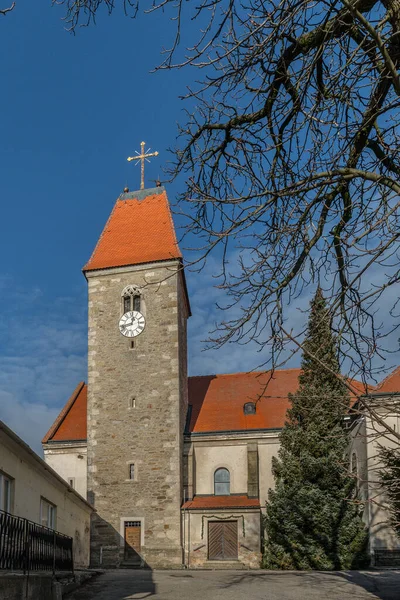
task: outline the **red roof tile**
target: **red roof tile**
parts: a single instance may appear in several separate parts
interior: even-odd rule
[[[288,393],[297,391],[300,369],[289,369],[280,371],[275,371],[272,376],[270,372],[257,372],[193,377],[189,378],[189,402],[192,406],[192,411],[189,429],[193,433],[220,431],[242,431],[258,429],[268,429],[281,428],[284,424],[286,412],[289,407]],[[256,402],[256,414],[244,415],[243,406],[246,402]]]
[[[143,190],[122,195],[125,199],[118,199],[89,261],[84,267],[84,271],[167,260],[182,257],[177,242],[171,213],[166,193],[164,188],[155,188],[151,190]]]
[[[203,376],[189,378],[189,403],[193,407],[188,430],[193,433],[227,431],[249,431],[257,429],[281,429],[285,422],[286,412],[290,406],[288,394],[296,391],[298,387],[298,379],[301,369],[287,369],[282,370]],[[256,414],[244,414],[243,407],[246,402],[256,402]],[[351,384],[358,393],[366,393],[360,382],[352,380]]]
[[[46,443],[50,441],[71,441],[86,440],[87,436],[87,386],[84,382],[80,382],[65,406],[50,429],[41,442]]]
[[[183,504],[182,509],[198,509],[202,510],[207,509],[216,509],[227,508],[231,509],[240,508],[260,508],[260,504],[259,499],[249,498],[245,495],[232,495],[228,496],[196,496],[190,501]]]
[[[382,393],[387,392],[389,393],[394,392],[400,392],[400,367],[397,367],[394,371],[385,378],[374,391],[378,393]]]
[[[289,406],[288,394],[297,391],[300,369],[289,369],[270,372],[258,372],[188,377],[189,403],[191,407],[190,423],[188,428],[191,433],[208,433],[224,431],[249,431],[263,429],[279,429],[283,427],[287,410]],[[45,437],[43,443],[50,441],[83,440],[87,438],[86,421],[87,386],[81,382]],[[245,415],[243,409],[245,402],[256,402],[256,413]],[[360,382],[351,381],[352,385],[361,393],[366,393]]]

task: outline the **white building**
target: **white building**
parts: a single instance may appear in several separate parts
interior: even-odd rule
[[[0,509],[16,516],[21,517],[50,528],[73,538],[74,566],[83,568],[89,566],[90,532],[90,518],[93,508],[86,500],[67,484],[65,480],[44,461],[8,427],[0,420]]]

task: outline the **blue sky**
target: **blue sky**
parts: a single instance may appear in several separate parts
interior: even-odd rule
[[[40,453],[40,440],[79,381],[86,378],[86,282],[80,270],[88,259],[116,199],[126,184],[133,190],[139,187],[140,169],[125,160],[139,148],[142,140],[161,154],[146,167],[148,188],[162,173],[162,168],[170,158],[166,150],[175,143],[178,121],[183,120],[181,96],[195,74],[188,71],[150,72],[161,61],[160,50],[170,44],[172,30],[165,14],[159,12],[133,21],[116,11],[111,18],[100,13],[96,26],[80,29],[75,36],[68,33],[62,20],[63,8],[29,0],[18,0],[16,9],[0,20],[1,65],[0,124],[1,195],[0,248],[2,259],[0,273],[0,417]],[[220,290],[213,288],[217,264],[211,259],[202,273],[187,273],[193,313],[189,328],[189,362],[192,375],[216,372],[234,372],[252,369],[266,360],[253,344],[232,346],[204,353],[204,341],[218,318],[215,302],[223,300]],[[178,180],[167,188],[170,201],[182,190],[183,182]],[[304,321],[303,313],[291,311],[292,323]],[[309,300],[309,296],[301,298],[300,305],[305,310]],[[185,32],[190,39],[190,22]],[[298,366],[299,357],[291,364]]]
[[[169,157],[167,148],[174,145],[183,106],[178,97],[184,93],[190,73],[177,71],[150,73],[161,60],[160,49],[169,45],[171,33],[166,16],[160,13],[133,21],[116,11],[111,18],[100,13],[96,27],[81,28],[75,36],[66,32],[62,20],[63,8],[25,0],[18,0],[15,11],[0,19],[1,66],[0,125],[1,194],[0,251],[3,258],[0,271],[0,417],[40,453],[41,438],[80,379],[86,379],[86,282],[81,271],[93,248],[116,199],[125,185],[138,190],[141,170],[125,159],[139,149],[142,140],[161,154],[146,167],[146,186],[152,186]],[[205,339],[217,320],[215,302],[222,294],[212,289],[216,265],[211,261],[202,273],[187,273],[193,313],[189,331],[190,369],[193,374],[215,372],[215,352],[203,352]],[[224,348],[218,352],[218,372],[231,372],[254,368],[254,346]],[[171,201],[183,187],[178,180],[167,188]]]

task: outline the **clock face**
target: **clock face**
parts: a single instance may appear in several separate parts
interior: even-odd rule
[[[145,326],[145,318],[140,312],[136,311],[127,311],[121,318],[119,322],[119,327],[121,334],[127,337],[131,338],[139,335],[143,330]]]

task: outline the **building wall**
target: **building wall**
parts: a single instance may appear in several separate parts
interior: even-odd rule
[[[87,444],[71,445],[50,443],[44,446],[44,456],[46,463],[50,466],[68,483],[73,478],[73,487],[82,497],[87,498]]]
[[[272,471],[272,458],[278,455],[279,445],[280,447],[278,433],[273,433],[270,437],[259,442],[258,448],[259,456],[259,478],[260,502],[262,510],[265,511],[265,505],[268,499],[268,493],[269,489],[274,489],[275,483]]]
[[[0,470],[13,479],[13,487],[11,511],[14,515],[25,518],[37,523],[41,522],[40,507],[42,497],[56,506],[56,530],[73,538],[74,542],[74,558],[76,567],[85,567],[89,566],[90,530],[90,507],[49,471],[39,457],[35,458],[14,441],[1,429],[0,434]]]
[[[200,446],[195,444],[195,471],[196,475],[195,488],[195,494],[202,495],[214,495],[214,474],[217,469],[222,467],[228,469],[230,473],[230,490],[231,494],[247,494],[247,444],[240,443],[236,442],[235,444],[225,442],[225,446],[223,442],[217,444],[210,442],[210,445],[203,444]]]
[[[222,566],[225,561],[208,561],[208,521],[229,520],[238,520],[238,560],[250,568],[259,568],[261,557],[261,516],[259,510],[251,510],[245,511],[232,509],[221,511],[183,511],[182,517],[185,542],[185,563],[188,567],[197,568],[208,566],[212,562],[215,568]]]
[[[177,273],[179,261],[167,263],[135,267],[128,267],[88,273],[89,302],[88,377],[88,498],[94,503],[97,513],[93,521],[92,538],[92,565],[100,564],[100,555],[106,550],[108,566],[118,565],[123,558],[123,544],[121,540],[121,519],[141,520],[144,536],[141,554],[150,566],[180,565],[182,561],[182,547],[180,509],[182,493],[182,466],[183,427],[181,406],[185,401],[185,391],[180,374],[186,367],[186,356],[179,349],[179,338],[185,335],[179,312],[179,298],[182,282]],[[128,284],[141,287],[146,326],[142,334],[136,337],[134,350],[130,348],[130,340],[120,334],[118,323],[121,313],[121,293]],[[135,464],[135,480],[129,480],[129,463]]]
[[[259,495],[261,506],[264,506],[268,496],[268,490],[274,487],[274,480],[272,472],[272,457],[277,455],[279,447],[279,439],[277,431],[255,433],[245,432],[238,434],[215,435],[211,433],[198,438],[192,437],[192,444],[194,455],[194,466],[193,470],[194,480],[194,495],[214,495],[214,473],[217,468],[224,467],[230,471],[231,477],[231,494],[247,494],[248,472],[247,452],[250,444],[256,444],[258,452]],[[187,443],[186,454],[190,451],[191,445]]]
[[[380,548],[396,549],[400,548],[400,540],[395,534],[394,530],[389,526],[387,522],[389,514],[387,508],[387,501],[384,489],[380,483],[380,477],[379,472],[382,466],[378,456],[379,445],[386,447],[395,447],[399,445],[398,440],[386,432],[380,424],[372,422],[370,417],[366,417],[368,479],[368,483],[370,544],[371,552]],[[400,417],[378,409],[376,410],[389,426],[394,427],[396,432],[400,432]]]

